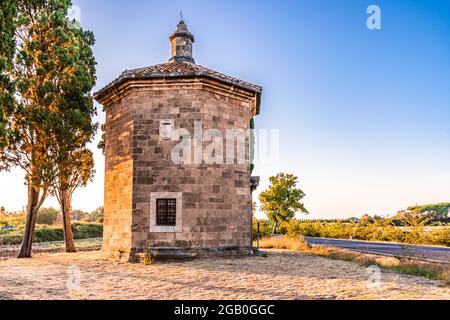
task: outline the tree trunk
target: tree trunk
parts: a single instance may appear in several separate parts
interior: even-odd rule
[[[45,198],[45,191],[40,200],[39,197],[40,189],[36,190],[29,182],[28,189],[28,196],[27,215],[24,236],[20,252],[18,258],[31,258],[32,245],[35,227],[37,213]]]
[[[70,216],[71,206],[70,193],[67,189],[66,191],[60,191],[60,202],[63,219],[63,224],[64,236],[66,252],[76,252],[76,248],[75,246],[73,234],[71,226]]]
[[[277,229],[278,225],[278,220],[277,222],[275,219],[273,228],[272,232],[272,236],[276,234]]]

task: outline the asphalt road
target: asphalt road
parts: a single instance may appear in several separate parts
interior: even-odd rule
[[[322,245],[332,247],[370,253],[395,255],[400,256],[404,256],[406,251],[408,256],[421,259],[424,259],[450,263],[450,248],[446,247],[441,247],[427,246],[403,244],[372,242],[347,240],[318,238],[308,238],[310,237],[304,239],[313,244]]]

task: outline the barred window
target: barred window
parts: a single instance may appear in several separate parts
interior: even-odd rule
[[[176,199],[156,199],[156,225],[159,226],[175,226],[176,224],[176,209],[177,203]]]

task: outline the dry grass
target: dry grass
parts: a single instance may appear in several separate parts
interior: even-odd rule
[[[260,247],[264,249],[280,249],[293,251],[304,252],[309,250],[313,247],[309,243],[300,238],[301,239],[297,239],[286,237],[272,237],[270,238],[264,238],[260,240]]]
[[[351,261],[363,266],[377,265],[379,267],[403,274],[425,277],[429,279],[443,281],[445,285],[450,286],[450,271],[447,265],[422,261],[416,261],[409,259],[399,259],[391,257],[362,253],[348,250],[338,249],[317,245],[311,245],[302,238],[294,238],[285,236],[281,237],[265,238],[260,240],[260,247],[264,249],[281,249],[298,252],[308,253],[336,260]]]
[[[0,261],[0,299],[141,299],[152,300],[195,299],[228,299],[232,300],[275,299],[380,299],[387,300],[396,299],[450,299],[450,288],[442,286],[440,282],[424,278],[404,275],[382,270],[379,284],[376,288],[368,286],[368,269],[355,263],[325,258],[310,254],[273,250],[267,250],[267,257],[255,256],[248,256],[240,258],[220,258],[202,259],[173,263],[156,262],[148,267],[141,264],[131,264],[103,258],[100,252],[81,252],[74,254],[59,253],[35,255],[32,259],[11,259]],[[80,286],[68,288],[68,280],[73,274],[73,266],[80,270]]]

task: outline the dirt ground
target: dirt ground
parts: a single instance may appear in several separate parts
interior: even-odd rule
[[[158,263],[148,266],[120,262],[103,258],[100,251],[72,254],[61,253],[37,254],[31,259],[20,260],[10,259],[0,261],[0,299],[199,299],[389,299],[443,299],[450,300],[450,288],[437,281],[428,280],[424,278],[401,275],[384,271],[378,274],[376,269],[368,269],[351,262],[333,260],[301,253],[269,252],[268,257],[255,256],[240,258],[218,258],[200,259],[182,262]]]

